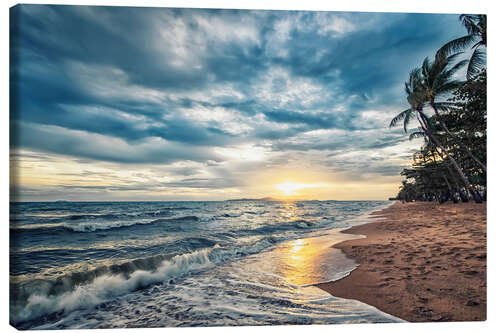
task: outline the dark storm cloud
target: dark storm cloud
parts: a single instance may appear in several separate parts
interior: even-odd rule
[[[409,70],[435,51],[441,44],[463,33],[456,15],[252,11],[185,9],[28,5],[20,5],[11,9],[11,84],[12,98],[11,119],[14,131],[12,146],[71,155],[78,157],[125,163],[167,163],[180,160],[219,161],[209,148],[245,143],[258,145],[263,140],[271,141],[273,150],[300,150],[379,149],[400,143],[404,138],[400,135],[382,135],[375,139],[356,134],[357,140],[332,141],[326,137],[313,142],[295,142],[295,137],[309,131],[321,129],[337,129],[354,132],[368,127],[360,118],[361,112],[405,108],[402,86]],[[233,122],[221,118],[205,120],[187,111],[195,111],[203,114],[222,111],[231,112],[235,118]],[[386,123],[370,123],[370,129],[385,128]],[[235,132],[235,123],[250,127]]]

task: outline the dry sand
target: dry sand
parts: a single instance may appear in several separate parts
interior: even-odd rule
[[[358,300],[376,307],[385,312],[411,322],[434,321],[475,321],[486,320],[486,204],[464,203],[459,204],[447,203],[441,205],[437,203],[401,203],[397,202],[388,208],[372,214],[378,217],[384,217],[381,221],[354,227],[343,232],[366,235],[367,238],[346,241],[333,246],[344,251],[348,257],[355,259],[361,265],[343,280],[317,285],[322,289],[337,297]]]

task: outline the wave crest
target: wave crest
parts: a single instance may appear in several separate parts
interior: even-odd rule
[[[52,294],[49,285],[45,293],[40,290],[36,293],[29,295],[25,304],[17,304],[14,309],[11,309],[11,322],[18,323],[48,314],[61,311],[68,312],[78,309],[91,307],[111,299],[118,296],[144,288],[152,284],[181,276],[191,272],[208,268],[214,264],[209,256],[212,251],[219,247],[216,245],[212,248],[204,249],[176,256],[168,260],[163,260],[159,266],[154,271],[140,270],[136,270],[129,274],[105,274],[97,277],[90,283],[79,285],[72,289],[61,294]]]
[[[138,225],[148,225],[160,223],[194,222],[201,221],[197,216],[182,216],[184,217],[170,218],[163,218],[152,220],[134,220],[112,221],[90,221],[78,223],[77,224],[65,223],[35,224],[15,227],[11,227],[10,230],[14,232],[54,233],[55,232],[89,232],[102,231],[111,229],[131,227]]]

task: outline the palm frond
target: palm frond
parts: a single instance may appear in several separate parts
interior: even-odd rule
[[[449,112],[458,110],[458,108],[455,103],[449,102],[436,102],[435,104],[434,102],[434,107],[440,111]]]
[[[405,91],[406,95],[410,95],[412,93],[411,86],[409,82],[405,82]]]
[[[465,49],[476,40],[476,36],[471,34],[461,37],[460,37],[445,44],[438,50],[437,54],[437,58],[446,57],[449,55]]]
[[[405,132],[407,132],[407,125],[411,119],[412,118],[414,117],[414,110],[411,108],[401,112],[395,117],[392,119],[389,125],[390,128],[397,126],[399,123],[403,122],[403,127]]]
[[[451,80],[453,81],[447,81],[446,83],[442,84],[438,87],[437,92],[440,94],[445,94],[454,90],[460,87],[463,83],[463,81],[455,80]]]
[[[428,57],[426,57],[423,62],[422,65],[422,75],[425,77],[427,77],[429,74],[431,66],[430,62]]]
[[[424,132],[422,131],[418,131],[416,132],[412,132],[409,136],[409,140],[411,141],[417,138],[425,137],[426,136]]]
[[[479,16],[478,26],[481,28],[481,36],[482,44],[486,46],[487,44],[487,16],[483,14],[477,16]]]
[[[469,34],[478,34],[481,32],[481,28],[478,24],[480,20],[480,19],[479,15],[471,14],[463,14],[459,16],[459,19],[462,23],[466,29]]]
[[[482,69],[486,59],[485,54],[485,53],[482,49],[478,48],[476,48],[473,53],[469,61],[469,63],[467,69],[467,79],[470,80]]]
[[[446,61],[449,65],[449,63],[453,63],[455,61],[457,57],[461,56],[464,52],[458,52],[454,53],[450,55],[446,58]]]
[[[408,96],[412,95],[413,94],[421,88],[422,82],[421,68],[415,68],[410,71],[408,81],[405,82],[405,91]]]
[[[392,119],[389,125],[390,128],[397,126],[404,118],[406,116],[406,112],[409,110],[406,110],[399,113],[399,114]]]
[[[427,85],[428,88],[432,88],[434,90],[439,90],[438,87],[442,85],[447,83],[455,74],[458,71],[467,64],[467,60],[464,59],[460,61],[453,64],[458,56],[459,56],[464,52],[460,52],[452,55],[444,59],[440,59],[437,55],[436,59],[432,65],[432,69],[427,80],[428,84]]]
[[[456,106],[456,104],[457,103],[448,101],[445,101],[441,102],[435,102],[435,105],[439,105],[443,106],[452,107]]]
[[[406,116],[403,121],[403,128],[405,133],[407,133],[407,129],[410,122],[414,117],[415,115],[412,109],[409,109],[409,111],[407,111]]]
[[[464,59],[458,62],[445,72],[451,77],[452,76],[458,71],[464,67],[467,63],[467,59]]]

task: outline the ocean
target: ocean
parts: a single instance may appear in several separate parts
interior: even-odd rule
[[[389,201],[318,201],[276,202],[252,200],[212,202],[70,202],[10,203],[10,322],[19,329],[54,329],[194,326],[317,324],[376,322],[396,322],[401,320],[360,302],[336,298],[317,288],[313,284],[343,278],[357,265],[331,246],[334,242],[357,237],[338,232],[347,227],[369,221],[367,213],[388,206]]]

